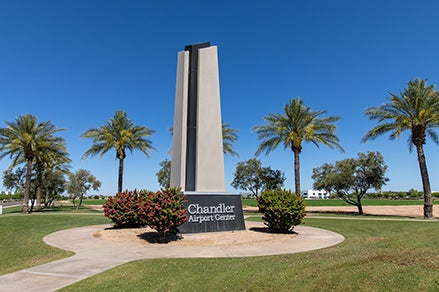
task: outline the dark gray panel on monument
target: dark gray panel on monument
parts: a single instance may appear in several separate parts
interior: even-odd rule
[[[201,43],[185,46],[185,50],[190,52],[189,58],[188,95],[187,133],[186,162],[186,172],[185,189],[188,191],[195,191],[196,154],[197,128],[198,88],[198,50],[203,48],[210,47],[210,42]]]
[[[245,230],[245,225],[243,215],[241,199],[240,194],[222,194],[186,193],[186,201],[185,206],[189,220],[178,228],[181,233],[192,233],[211,232],[222,231]]]

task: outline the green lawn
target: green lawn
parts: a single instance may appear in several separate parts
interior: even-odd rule
[[[394,205],[423,205],[423,200],[392,200],[382,199],[384,200],[378,199],[363,199],[362,202],[364,206]],[[341,199],[325,199],[327,200],[319,199],[310,199],[306,201],[307,206],[350,206]],[[106,200],[91,199],[82,200],[84,205],[102,205]],[[257,206],[256,200],[252,199],[242,199],[243,206]],[[433,204],[439,204],[439,200],[435,200]]]
[[[48,246],[43,241],[43,237],[53,232],[69,228],[90,225],[109,223],[108,219],[104,217],[101,213],[88,209],[84,210],[77,210],[67,207],[59,207],[41,212],[37,212],[27,215],[20,214],[20,207],[15,207],[11,208],[4,208],[5,213],[0,216],[0,231],[1,235],[0,246],[0,275],[6,274],[59,259],[72,255],[72,253]]]
[[[207,259],[165,259],[141,260],[123,265],[67,287],[61,291],[214,291],[222,290],[241,291],[394,291],[439,291],[439,222],[411,222],[328,219],[308,219],[305,224],[339,232],[345,236],[346,240],[337,246],[310,252],[296,254],[262,257]]]
[[[86,199],[81,202],[85,205],[103,205],[105,203],[106,199]],[[79,201],[77,200],[74,202],[78,203]]]
[[[423,205],[423,200],[388,200],[382,199],[384,200],[374,199],[363,199],[361,203],[365,206],[386,206],[409,205]],[[351,206],[340,199],[325,199],[327,200],[319,199],[311,199],[305,200],[307,206]],[[242,202],[243,206],[257,206],[256,200],[248,199],[243,199]],[[439,205],[439,200],[432,201],[435,205]]]
[[[213,259],[159,259],[135,261],[102,273],[63,289],[65,291],[215,291],[219,290],[246,291],[343,291],[439,291],[439,221],[396,221],[360,220],[355,216],[348,216],[344,219],[339,217],[330,218],[305,218],[306,225],[328,229],[342,234],[347,238],[344,242],[336,246],[320,250],[296,254],[261,257]],[[42,239],[45,235],[60,230],[73,227],[109,223],[102,214],[94,211],[76,210],[66,207],[59,207],[54,211],[37,212],[30,215],[22,215],[18,212],[0,215],[0,229],[2,233],[0,244],[0,275],[41,264],[71,255],[71,253],[45,245]]]

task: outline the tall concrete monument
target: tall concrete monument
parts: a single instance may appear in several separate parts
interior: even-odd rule
[[[171,172],[170,183],[172,187],[181,187],[185,193],[187,200],[186,207],[189,221],[180,227],[181,233],[207,232],[245,229],[240,198],[238,194],[225,193],[224,160],[222,134],[222,122],[221,115],[217,47],[207,42],[186,46],[184,51],[178,53],[172,151]]]

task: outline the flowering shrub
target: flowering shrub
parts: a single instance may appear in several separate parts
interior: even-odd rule
[[[296,226],[300,224],[305,216],[305,202],[303,198],[287,190],[282,190],[271,190],[262,192],[258,199],[258,204],[259,210],[263,215],[263,219],[268,227],[274,231],[279,232],[283,232],[285,233],[291,230]]]
[[[117,227],[126,228],[148,226],[158,232],[161,238],[165,238],[169,234],[177,234],[177,227],[186,222],[187,218],[186,211],[183,205],[185,198],[180,188],[166,188],[154,193],[149,191],[130,191],[118,193],[115,197],[109,197],[103,206],[104,210],[104,215],[110,219]]]
[[[150,193],[148,197],[145,197],[145,200],[140,209],[140,216],[149,227],[156,230],[162,239],[169,234],[177,234],[177,227],[186,222],[188,218],[183,205],[185,198],[180,188],[166,188],[154,193]]]
[[[143,191],[135,191],[129,191],[118,193],[115,197],[111,197],[107,199],[103,206],[105,216],[112,220],[112,221],[117,227],[126,228],[137,227],[145,225],[142,219],[139,215],[139,198],[144,196],[151,192]]]

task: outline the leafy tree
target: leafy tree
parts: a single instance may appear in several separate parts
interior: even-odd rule
[[[55,141],[59,141],[63,140],[54,134],[63,130],[55,127],[50,121],[38,123],[37,117],[29,114],[25,114],[16,118],[15,122],[6,122],[7,127],[3,128],[0,128],[0,158],[7,156],[12,159],[12,163],[11,167],[15,167],[20,163],[24,161],[26,164],[26,181],[22,206],[22,213],[29,213],[28,202],[30,197],[31,179],[32,165],[39,152],[49,148]]]
[[[255,158],[240,162],[238,162],[236,168],[234,175],[234,179],[231,185],[236,189],[250,192],[256,199],[261,191],[277,189],[282,187],[286,178],[283,172],[279,170],[274,170],[269,167],[262,167],[261,161]]]
[[[378,152],[367,152],[367,154],[359,153],[357,158],[350,158],[338,161],[334,164],[326,163],[319,167],[313,169],[313,173],[312,177],[314,180],[313,188],[318,189],[323,189],[329,192],[334,192],[347,203],[352,205],[357,206],[359,214],[363,216],[363,212],[361,200],[368,190],[372,188],[379,190],[388,180],[385,175],[387,168],[382,155]]]
[[[310,142],[316,145],[323,144],[331,148],[336,148],[343,152],[343,148],[339,145],[339,140],[335,133],[336,127],[335,122],[341,119],[340,117],[332,117],[320,118],[320,116],[326,112],[325,110],[313,112],[308,106],[305,106],[300,98],[296,98],[291,100],[285,105],[283,114],[270,114],[263,118],[267,123],[261,126],[255,126],[252,130],[258,134],[258,139],[262,141],[256,152],[256,156],[265,151],[266,156],[270,152],[275,150],[279,144],[283,144],[285,149],[290,149],[294,154],[295,193],[300,196],[300,154],[302,150],[302,142]]]
[[[49,207],[54,200],[65,191],[66,187],[66,183],[65,174],[64,170],[59,169],[55,170],[50,169],[46,170],[44,178],[45,195],[44,204],[45,207]]]
[[[69,180],[66,187],[67,192],[68,192],[73,200],[73,204],[75,205],[75,199],[78,198],[81,200],[77,206],[77,210],[81,206],[84,195],[91,189],[98,191],[101,186],[101,181],[97,180],[95,176],[91,174],[88,170],[80,169],[75,172],[69,174]]]
[[[83,158],[84,159],[89,156],[93,156],[100,154],[101,157],[111,149],[115,149],[116,153],[116,157],[119,161],[118,182],[118,192],[122,191],[123,180],[124,162],[126,155],[126,150],[132,151],[135,150],[139,150],[149,157],[151,151],[155,150],[150,140],[146,139],[146,137],[150,137],[155,131],[143,126],[136,126],[132,121],[128,119],[125,111],[116,111],[115,116],[104,125],[102,125],[98,128],[92,128],[82,134],[81,138],[88,138],[93,140],[93,146],[84,153]]]
[[[397,94],[389,93],[388,102],[379,106],[366,109],[365,114],[372,120],[376,120],[379,124],[366,133],[362,140],[364,142],[368,141],[388,132],[390,133],[390,140],[398,139],[403,131],[408,130],[410,134],[408,139],[410,152],[414,144],[416,149],[419,167],[422,181],[424,197],[424,219],[433,218],[433,209],[431,188],[423,146],[426,142],[427,135],[431,138],[434,143],[438,144],[439,140],[438,136],[434,129],[439,127],[439,94],[435,89],[434,85],[427,86],[426,80],[422,80],[418,79],[408,82],[408,86],[401,93]]]
[[[10,168],[4,171],[3,172],[3,177],[2,181],[7,190],[12,190],[16,193],[23,193],[25,188],[26,180],[26,167],[17,167],[15,170]]]
[[[169,188],[170,186],[170,179],[171,165],[171,161],[168,159],[166,159],[161,162],[160,163],[161,168],[156,174],[158,181],[161,187],[165,188]]]

